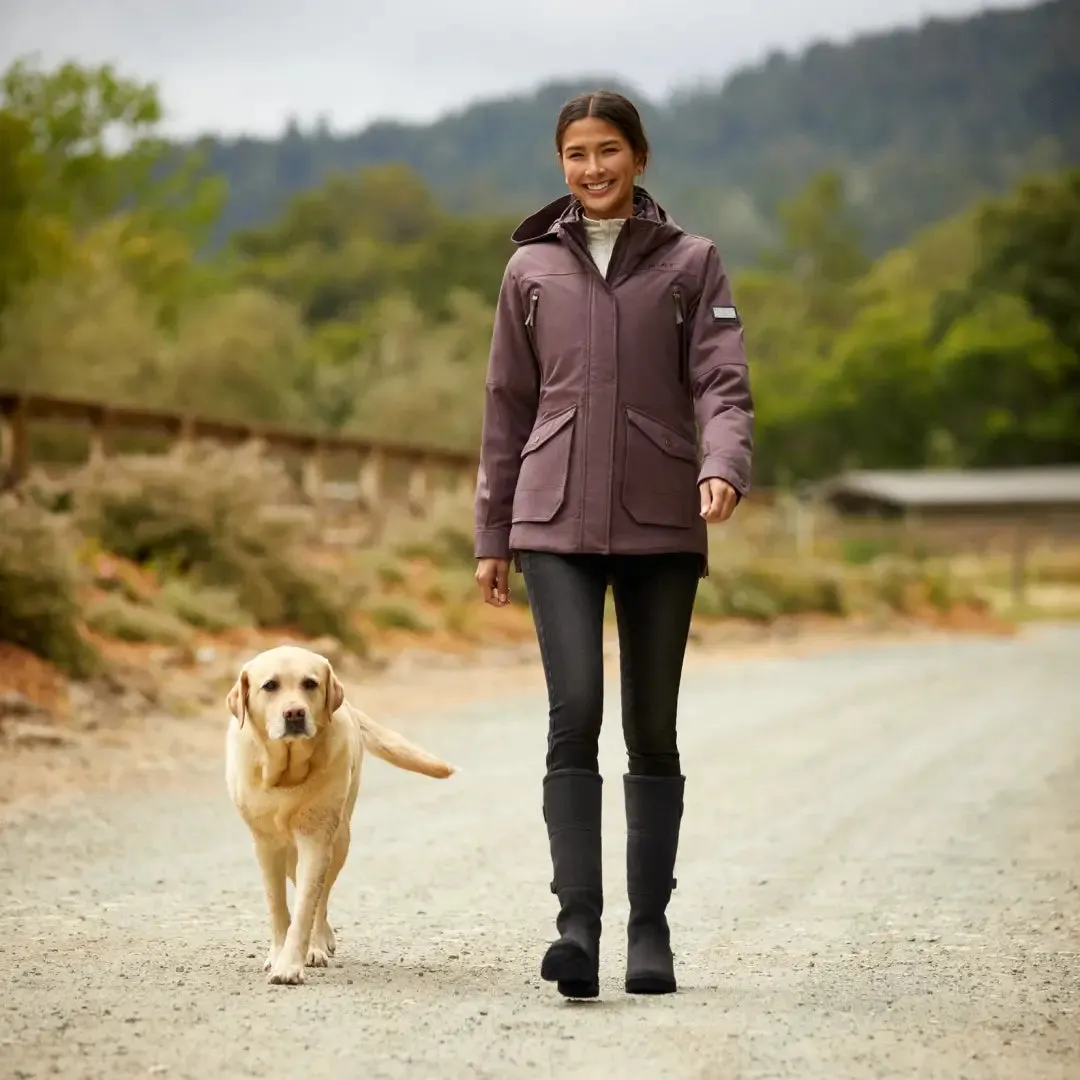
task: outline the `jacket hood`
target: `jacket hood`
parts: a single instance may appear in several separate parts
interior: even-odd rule
[[[566,194],[544,206],[523,220],[511,234],[512,241],[518,245],[525,244],[549,237],[556,237],[565,225],[580,221],[583,215],[582,205],[573,194]],[[644,188],[635,185],[633,217],[660,226],[682,232],[672,218]]]

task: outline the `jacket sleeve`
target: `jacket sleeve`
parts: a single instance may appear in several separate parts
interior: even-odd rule
[[[539,369],[526,326],[521,291],[509,265],[504,273],[496,307],[486,380],[480,456],[474,505],[474,553],[476,558],[490,557],[508,559],[514,495],[521,464],[521,451],[533,428],[539,401]]]
[[[715,246],[710,244],[705,258],[702,289],[691,322],[689,369],[696,419],[701,435],[702,459],[697,482],[719,477],[731,484],[740,498],[749,493],[753,445],[754,412],[747,358],[744,347],[742,323],[734,304],[729,281]]]

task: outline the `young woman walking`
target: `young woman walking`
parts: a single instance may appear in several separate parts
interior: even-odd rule
[[[629,764],[624,783],[627,830],[626,869],[630,908],[625,989],[632,993],[667,993],[677,989],[667,919],[683,806],[684,782],[677,745],[676,716],[682,668],[698,581],[707,571],[707,523],[726,521],[750,485],[753,409],[741,322],[714,243],[683,231],[636,181],[650,160],[648,144],[636,106],[619,94],[601,91],[572,98],[557,119],[555,145],[570,192],[521,222],[502,282],[491,345],[475,506],[476,577],[485,602],[508,604],[510,560],[523,572],[546,676],[549,701],[549,736],[542,806],[550,843],[559,936],[544,954],[540,974],[568,997],[597,997],[603,891],[601,867],[601,780],[597,755],[603,703],[603,618],[608,585],[613,591],[620,642],[622,723]]]

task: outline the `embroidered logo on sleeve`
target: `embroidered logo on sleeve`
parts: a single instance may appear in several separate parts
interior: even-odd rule
[[[733,306],[712,306],[712,313],[714,321],[720,322],[737,323],[739,320],[737,309]]]

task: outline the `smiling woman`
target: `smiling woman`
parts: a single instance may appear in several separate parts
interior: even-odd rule
[[[719,256],[711,241],[685,233],[637,182],[650,161],[648,141],[635,105],[620,94],[599,90],[567,101],[556,123],[556,148],[569,193],[528,217],[513,233],[516,249],[503,274],[490,353],[475,512],[477,580],[485,602],[507,604],[511,557],[524,575],[548,683],[549,737],[543,800],[559,907],[556,939],[544,954],[540,974],[568,998],[597,996],[602,899],[598,742],[603,708],[603,623],[607,588],[612,585],[619,628],[624,736],[629,758],[624,784],[627,820],[628,951],[625,989],[637,993],[668,993],[676,989],[667,918],[685,789],[676,739],[676,715],[683,660],[699,577],[707,569],[707,522],[725,522],[749,486],[753,410],[741,324]]]
[[[556,147],[562,161],[566,184],[581,204],[587,217],[597,220],[624,220],[632,215],[635,178],[645,171],[649,158],[648,142],[637,109],[624,96],[607,93],[595,93],[573,99],[560,114],[556,130]]]

